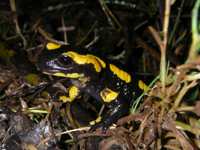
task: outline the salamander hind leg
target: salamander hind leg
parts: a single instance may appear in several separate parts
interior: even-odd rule
[[[100,127],[102,127],[102,133],[106,133],[107,129],[113,124],[117,122],[117,120],[124,116],[125,112],[126,113],[128,106],[128,104],[125,98],[119,94],[107,88],[100,92],[100,94],[101,96],[106,105],[110,108],[103,116],[98,118],[90,123],[91,127],[89,131],[90,133],[94,131]]]

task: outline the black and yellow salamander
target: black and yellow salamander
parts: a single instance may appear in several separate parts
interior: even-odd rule
[[[139,82],[136,78],[131,76],[126,72],[120,69],[114,65],[107,63],[98,57],[92,54],[84,48],[80,47],[73,46],[67,45],[58,45],[53,43],[49,43],[46,45],[46,49],[39,57],[37,62],[39,70],[46,74],[63,77],[68,77],[73,85],[69,90],[66,96],[60,96],[59,99],[65,103],[71,102],[76,98],[83,92],[84,92],[93,97],[101,103],[106,105],[109,109],[103,116],[98,118],[93,122],[89,132],[94,132],[97,128],[102,127],[102,132],[105,133],[108,127],[117,122],[117,120],[124,116],[126,112],[128,107],[131,106],[136,99],[141,93],[142,91],[139,87]]]

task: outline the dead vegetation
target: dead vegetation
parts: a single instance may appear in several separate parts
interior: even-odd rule
[[[198,13],[200,4],[199,0],[184,0],[180,1],[172,0],[163,0],[123,1],[102,0],[96,1],[34,1],[19,1],[9,0],[0,2],[0,31],[1,35],[0,48],[1,65],[0,70],[1,92],[0,109],[1,115],[0,119],[1,143],[0,149],[45,149],[98,149],[105,150],[110,149],[135,150],[158,149],[191,150],[200,148],[200,136],[199,118],[200,114],[199,91],[200,68],[199,43],[200,39],[199,34]],[[132,73],[137,72],[138,76],[150,85],[148,90],[140,97],[145,97],[144,103],[137,100],[131,110],[132,114],[128,115],[121,119],[103,135],[101,130],[88,134],[88,122],[96,118],[100,111],[99,104],[95,104],[93,98],[83,95],[71,106],[62,105],[47,101],[58,92],[68,92],[69,83],[67,79],[56,79],[42,75],[36,68],[37,59],[48,41],[61,44],[81,45],[101,57],[121,66]],[[85,99],[89,101],[80,101]]]

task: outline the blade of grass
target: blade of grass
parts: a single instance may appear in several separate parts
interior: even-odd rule
[[[113,14],[109,9],[104,1],[105,0],[99,0],[101,5],[101,3],[102,3],[104,7],[107,11],[109,14],[113,19],[121,30],[122,28],[122,26],[121,25]]]
[[[131,113],[134,114],[135,110],[136,110],[139,103],[141,99],[144,95],[155,82],[159,79],[161,79],[161,71],[160,74],[154,78],[154,79],[144,91],[136,100],[133,104],[132,106]],[[168,61],[168,62],[166,73],[165,77],[166,75],[166,79],[168,74],[170,61]]]
[[[174,33],[177,27],[179,20],[182,9],[183,5],[185,0],[182,0],[182,2],[177,16],[176,21],[175,23],[172,31],[168,41],[168,45],[172,44],[171,43],[171,41],[174,35]]]
[[[158,75],[149,85],[144,91],[135,101],[132,106],[131,112],[133,115],[141,99],[148,90],[160,77],[159,76],[161,75]]]
[[[86,38],[93,30],[95,27],[97,23],[97,20],[92,26],[90,29],[83,38],[82,37],[80,41],[76,43],[76,45],[80,45]]]
[[[198,44],[200,41],[199,35],[198,32],[198,13],[200,4],[200,0],[197,0],[192,11],[192,26],[191,24],[192,28],[192,42],[189,52],[189,61],[192,60],[194,60],[197,55],[198,50],[199,52],[198,48]]]

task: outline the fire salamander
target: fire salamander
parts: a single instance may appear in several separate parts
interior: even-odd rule
[[[102,127],[102,132],[106,133],[108,127],[117,122],[117,120],[124,116],[126,112],[128,107],[132,105],[136,98],[141,94],[143,86],[143,82],[139,81],[134,77],[131,76],[126,72],[120,69],[114,65],[107,63],[98,57],[92,54],[84,48],[74,46],[66,45],[59,45],[52,43],[48,43],[46,46],[46,50],[42,53],[37,62],[39,70],[46,74],[63,77],[68,77],[73,85],[66,96],[60,96],[59,99],[65,103],[69,102],[70,103],[81,94],[84,92],[90,95],[94,98],[101,103],[106,105],[109,109],[103,116],[98,118],[90,123],[91,127],[89,132],[93,132],[100,127]]]

